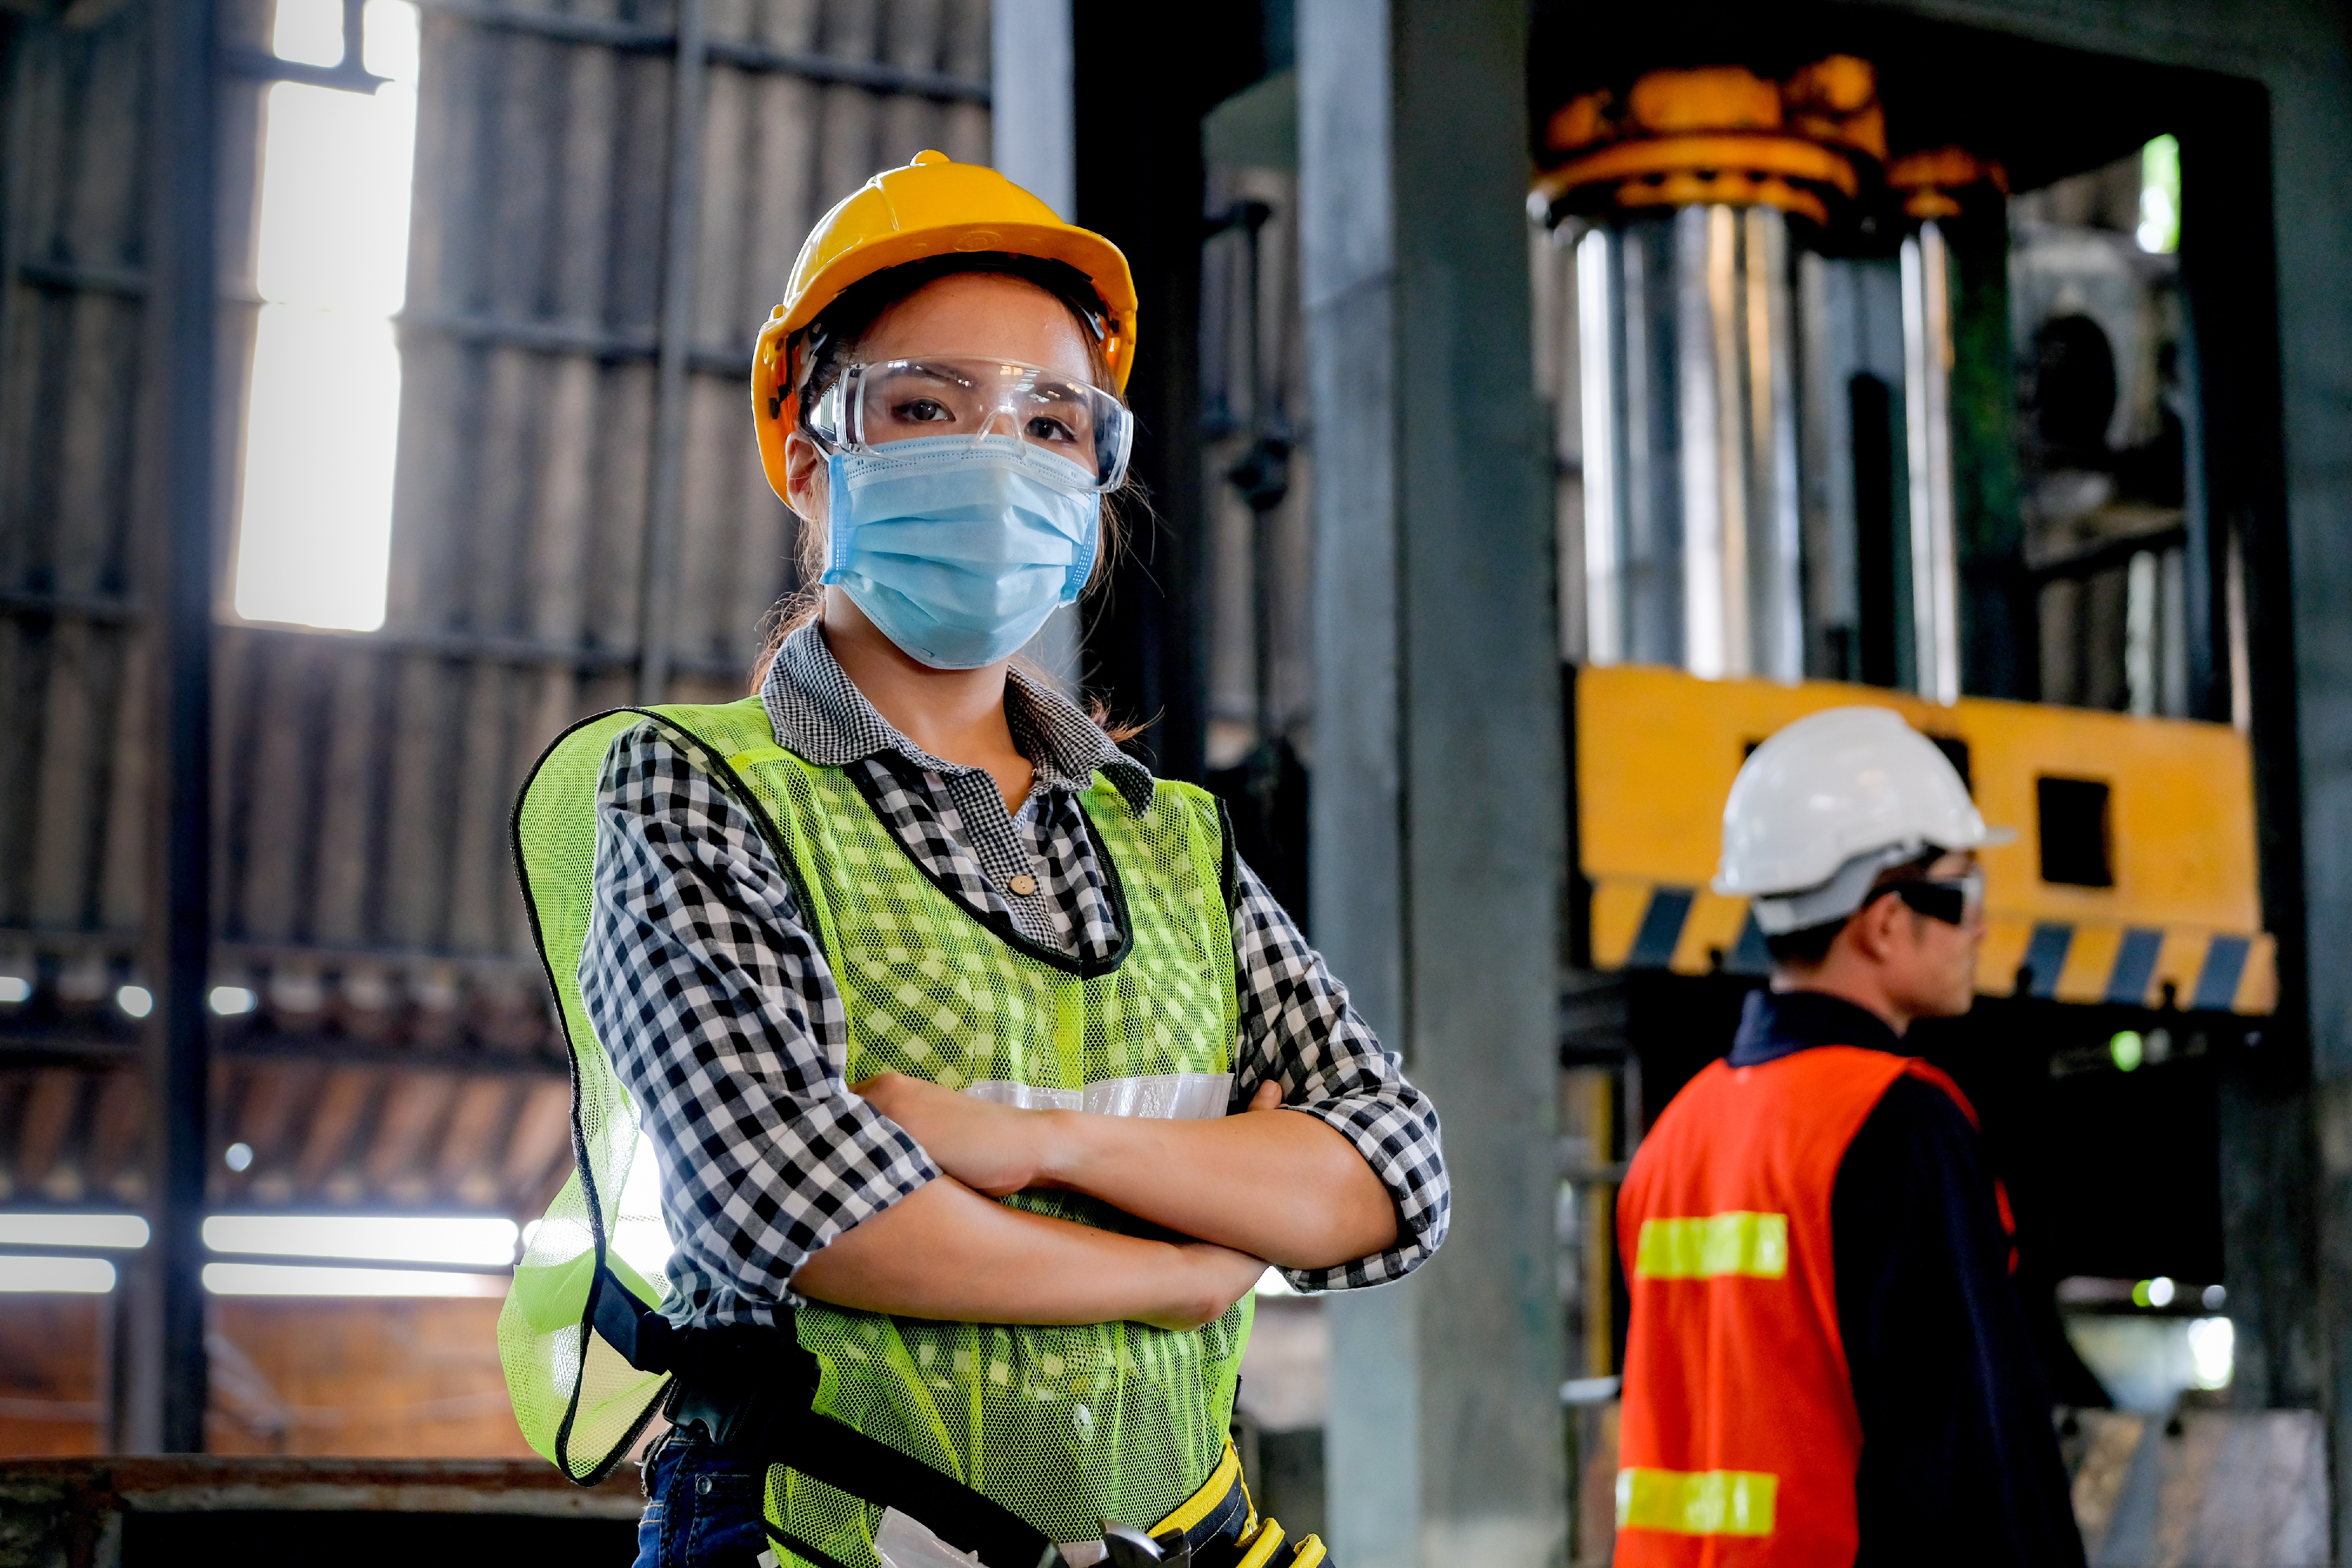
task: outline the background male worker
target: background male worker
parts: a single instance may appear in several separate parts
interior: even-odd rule
[[[1747,896],[1774,960],[1771,990],[1751,996],[1728,1057],[1707,1067],[1664,1109],[1633,1159],[1618,1213],[1631,1292],[1617,1499],[1619,1564],[2081,1564],[2084,1560],[2040,1373],[2010,1275],[2014,1259],[2006,1202],[1984,1164],[1972,1109],[1945,1075],[1902,1050],[1910,1023],[1969,1010],[1981,937],[1983,878],[1973,851],[2011,837],[1987,828],[1957,773],[1932,743],[1887,710],[1847,707],[1799,720],[1757,748],[1727,802],[1718,891]]]

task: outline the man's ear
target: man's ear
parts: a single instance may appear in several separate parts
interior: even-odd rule
[[[1889,957],[1898,938],[1897,923],[1908,910],[1900,899],[1882,894],[1873,898],[1849,922],[1845,935],[1853,944],[1859,956],[1882,963]]]

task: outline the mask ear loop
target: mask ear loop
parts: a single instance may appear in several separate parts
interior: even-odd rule
[[[1076,603],[1088,580],[1098,553],[1102,529],[1102,502],[1097,492],[1094,519],[1077,555],[1067,571],[1058,603],[1066,605]]]
[[[827,565],[820,582],[830,585],[845,580],[849,557],[849,538],[855,528],[849,520],[847,462],[848,453],[838,448],[828,455],[826,507]]]

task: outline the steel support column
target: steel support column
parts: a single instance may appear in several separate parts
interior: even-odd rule
[[[1317,458],[1316,738],[1312,883],[1318,940],[1366,1016],[1438,1103],[1454,1184],[1454,1235],[1439,1257],[1404,1285],[1330,1298],[1334,1358],[1328,1444],[1332,1550],[1349,1568],[1551,1563],[1562,1548],[1561,1321],[1553,1256],[1555,1017],[1564,824],[1549,442],[1532,385],[1524,183],[1526,8],[1515,0],[1301,0],[1298,9],[1303,266]]]
[[[143,980],[153,999],[146,1027],[152,1240],[134,1273],[127,1447],[170,1452],[203,1452],[208,1385],[200,1228],[206,1175],[208,1053],[205,1001],[210,916],[211,628],[213,620],[215,408],[217,294],[215,6],[211,0],[154,0],[150,11],[152,87],[148,103],[152,263],[144,338],[149,363],[145,465],[150,529],[146,569],[152,700],[150,846]]]
[[[1126,507],[1127,541],[1097,565],[1097,591],[1084,605],[1086,683],[1120,719],[1149,722],[1136,746],[1163,777],[1198,782],[1203,774],[1206,734],[1206,500],[1201,458],[1201,298],[1205,181],[1201,121],[1208,109],[1260,75],[1261,51],[1247,45],[1261,19],[1244,0],[1202,0],[1188,6],[1072,5],[1073,124],[1088,132],[1073,144],[1076,221],[1106,236],[1125,253],[1138,290],[1140,341],[1126,395],[1138,418],[1129,471],[1145,494],[1144,505]]]

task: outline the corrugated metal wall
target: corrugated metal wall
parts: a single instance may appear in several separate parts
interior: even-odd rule
[[[761,479],[746,418],[749,345],[814,218],[876,170],[927,146],[984,162],[988,147],[986,0],[608,0],[550,6],[436,2],[426,5],[389,619],[380,634],[336,634],[223,623],[216,671],[218,983],[257,990],[261,1008],[222,1023],[218,1142],[250,1144],[251,1168],[218,1175],[227,1198],[532,1208],[568,1163],[561,1068],[509,867],[505,816],[522,772],[565,722],[644,694],[690,701],[740,694],[766,608],[792,585],[790,519]],[[0,1005],[0,1198],[132,1201],[139,1194],[135,1026],[115,1002],[140,940],[145,735],[139,619],[142,191],[139,148],[146,8],[77,4],[6,25],[5,313],[0,313],[0,973],[34,982],[29,999]],[[240,410],[254,316],[249,234],[271,0],[229,7],[225,198],[223,411]],[[223,418],[224,532],[234,514],[240,420]],[[674,146],[682,86],[696,142]],[[665,626],[648,660],[640,630]]]

